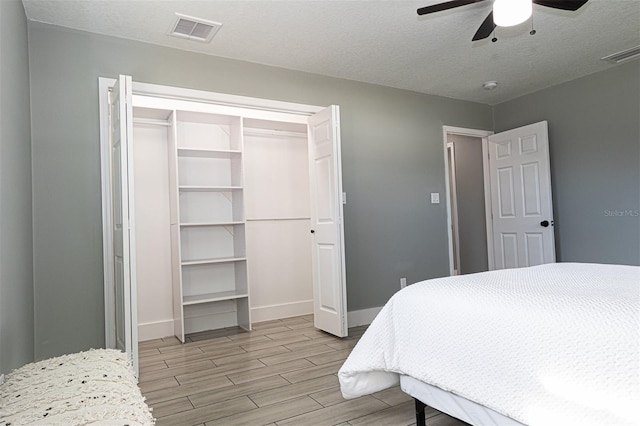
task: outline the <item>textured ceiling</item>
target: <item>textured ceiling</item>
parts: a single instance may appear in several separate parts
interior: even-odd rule
[[[444,0],[287,0],[207,0],[155,1],[149,0],[23,0],[27,16],[30,20],[208,54],[382,85],[492,105],[613,66],[599,58],[640,44],[640,0],[591,0],[577,12],[560,11],[534,5],[535,36],[529,36],[530,22],[514,27],[497,29],[498,42],[484,41],[472,42],[471,38],[491,8],[491,0],[418,18],[417,7],[440,3]],[[187,41],[166,35],[174,21],[176,12],[223,23],[223,27],[210,44]],[[498,89],[491,91],[482,90],[482,83],[489,80],[498,80]]]

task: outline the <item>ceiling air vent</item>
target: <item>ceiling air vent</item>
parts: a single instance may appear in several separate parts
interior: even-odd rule
[[[610,62],[618,64],[635,59],[640,58],[640,45],[632,48],[615,53],[602,58],[600,59]]]
[[[169,35],[177,37],[206,43],[210,41],[217,32],[218,32],[222,25],[221,23],[200,19],[176,13],[177,18],[170,30]]]

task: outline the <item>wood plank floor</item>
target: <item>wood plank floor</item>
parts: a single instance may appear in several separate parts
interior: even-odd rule
[[[312,315],[254,324],[252,332],[232,328],[188,335],[187,343],[181,344],[174,336],[139,343],[140,361],[140,386],[159,426],[178,425],[267,425],[271,426],[294,425],[386,426],[415,424],[413,400],[396,387],[353,400],[344,400],[340,394],[337,371],[367,327],[351,328],[347,338],[341,339],[315,329]],[[467,424],[427,407],[427,426],[462,426]]]

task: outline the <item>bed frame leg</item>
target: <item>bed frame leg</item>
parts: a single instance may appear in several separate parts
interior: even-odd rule
[[[416,425],[417,426],[426,426],[425,413],[425,409],[426,405],[422,402],[416,398],[414,398],[415,402]]]

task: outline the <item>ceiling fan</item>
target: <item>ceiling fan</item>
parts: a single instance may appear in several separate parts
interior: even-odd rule
[[[581,8],[589,0],[495,0],[493,4],[493,8],[487,17],[483,22],[473,37],[473,41],[481,40],[489,37],[497,26],[512,26],[524,22],[532,15],[532,3],[552,8],[571,11],[575,11]],[[418,15],[424,15],[451,9],[475,3],[483,2],[488,0],[453,0],[430,6],[422,7],[417,10]],[[535,30],[531,30],[531,35],[535,34]],[[498,41],[494,36],[493,42]]]

